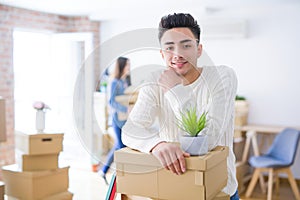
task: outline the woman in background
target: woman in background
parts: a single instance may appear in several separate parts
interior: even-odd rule
[[[126,146],[121,142],[121,130],[127,119],[123,119],[119,116],[126,116],[128,111],[127,107],[121,104],[116,101],[116,96],[123,95],[125,90],[130,84],[130,78],[129,74],[130,70],[130,62],[128,58],[124,57],[119,57],[117,60],[110,89],[110,94],[109,103],[112,110],[112,125],[115,135],[115,141],[114,146],[108,153],[106,162],[102,168],[98,173],[104,180],[108,184],[106,177],[106,174],[110,167],[113,161],[114,152],[119,149]]]

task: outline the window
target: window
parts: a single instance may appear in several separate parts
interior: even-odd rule
[[[65,134],[64,141],[64,153],[68,153],[76,159],[81,155],[90,160],[89,156],[87,156],[87,152],[79,148],[80,144],[77,136],[73,118],[73,99],[74,85],[81,66],[82,60],[87,51],[91,49],[90,34],[87,39],[87,33],[75,33],[57,34],[18,30],[14,30],[14,41],[14,77],[15,121],[15,129],[35,133],[35,111],[32,105],[34,101],[43,101],[52,108],[46,114],[46,127],[45,132],[61,132]],[[87,46],[87,40],[90,40]]]

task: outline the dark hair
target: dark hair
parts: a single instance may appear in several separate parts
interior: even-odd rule
[[[173,13],[175,14],[170,14],[165,16],[161,18],[161,20],[159,24],[159,32],[158,37],[160,42],[163,35],[166,31],[171,29],[174,28],[180,28],[184,27],[189,28],[197,40],[198,44],[200,40],[200,33],[201,31],[199,25],[198,25],[196,20],[189,14],[179,13]]]
[[[128,58],[124,57],[119,57],[117,60],[115,68],[114,78],[120,79],[123,74],[123,72],[125,68],[126,64],[128,60]]]

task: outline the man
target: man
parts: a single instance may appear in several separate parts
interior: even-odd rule
[[[171,142],[177,142],[181,133],[176,122],[180,114],[190,108],[195,107],[197,108],[198,113],[207,112],[207,132],[210,150],[214,148],[218,145],[229,146],[229,155],[227,160],[228,168],[228,182],[223,191],[231,196],[231,199],[239,199],[237,192],[237,181],[235,175],[235,157],[233,153],[233,140],[234,102],[237,86],[237,82],[235,74],[232,69],[224,66],[197,66],[197,59],[201,56],[202,50],[202,46],[200,43],[200,27],[190,14],[184,14],[180,13],[166,16],[162,18],[159,27],[159,39],[161,47],[161,55],[165,62],[167,68],[163,71],[158,72],[153,74],[150,81],[143,85],[140,90],[138,99],[126,123],[123,128],[122,140],[126,146],[145,152],[151,153],[158,158],[164,167],[179,175],[186,171],[185,159],[189,154],[181,150],[181,148]]]

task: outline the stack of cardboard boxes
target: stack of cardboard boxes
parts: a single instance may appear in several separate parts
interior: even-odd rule
[[[63,134],[28,134],[21,132],[16,132],[15,136],[16,150],[16,164],[2,167],[3,179],[6,185],[5,192],[9,199],[13,200],[17,199],[26,200],[34,200],[38,199],[47,200],[68,200],[72,199],[73,195],[72,193],[68,192],[69,182],[69,177],[68,175],[69,167],[58,167],[58,157],[59,153],[62,149]]]

